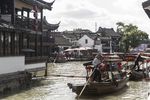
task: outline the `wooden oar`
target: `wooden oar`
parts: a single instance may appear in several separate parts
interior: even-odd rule
[[[79,95],[78,96],[78,100],[79,98],[82,94],[86,87],[90,79],[90,78],[94,72],[96,68],[95,68],[89,77],[89,78],[82,89]]]
[[[57,58],[56,56],[53,62],[54,63],[55,63]]]
[[[57,59],[59,54],[57,54],[53,62],[54,63],[55,63]]]

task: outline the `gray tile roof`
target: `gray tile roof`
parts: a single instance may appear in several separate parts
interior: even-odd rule
[[[57,44],[59,46],[72,46],[72,42],[71,44],[68,39],[64,38],[61,34],[56,36],[55,37],[55,44]]]
[[[85,32],[81,33],[83,32],[79,33],[78,32],[76,33],[72,32],[66,33],[68,32],[62,32],[64,33],[62,34],[68,38],[72,39],[73,40],[78,40],[85,35],[86,35],[92,39],[94,40],[96,38],[96,34],[94,33],[89,32],[87,33]]]
[[[58,29],[59,27],[60,22],[56,24],[52,24],[48,23],[45,17],[44,16],[43,23],[43,29],[47,31],[53,31]]]
[[[19,0],[28,4],[35,5],[36,5],[41,8],[41,6],[44,10],[45,9],[51,10],[52,9],[51,5],[52,6],[55,1],[55,0],[53,2],[49,3],[42,0]]]
[[[116,37],[120,37],[121,35],[119,33],[115,32],[113,28],[103,28],[99,27],[99,31],[98,29],[97,33],[101,33],[102,36],[107,36]]]
[[[150,0],[148,0],[142,3],[142,5],[144,10],[150,19],[150,9],[148,9],[146,8],[150,6]]]
[[[143,8],[145,8],[149,6],[150,6],[150,0],[148,0],[142,3]]]

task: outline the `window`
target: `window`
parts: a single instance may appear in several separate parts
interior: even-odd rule
[[[85,39],[85,44],[89,43],[88,42],[88,39]]]

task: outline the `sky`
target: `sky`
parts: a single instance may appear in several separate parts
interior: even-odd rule
[[[45,10],[44,13],[48,22],[54,24],[59,22],[60,21],[61,21],[60,26],[58,30],[59,31],[71,30],[79,28],[86,29],[88,29],[94,32],[99,29],[98,28],[98,27],[109,28],[114,28],[115,31],[116,29],[116,23],[118,22],[122,22],[126,24],[130,24],[137,25],[139,28],[141,30],[148,33],[150,36],[150,20],[144,11],[142,7],[142,2],[147,1],[145,0],[55,0],[55,2],[52,7],[53,7],[51,11]],[[48,2],[54,1],[52,0],[44,0]]]

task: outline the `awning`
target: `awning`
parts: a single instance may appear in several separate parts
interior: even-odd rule
[[[64,51],[76,51],[74,50],[78,51],[87,50],[92,50],[92,48],[88,47],[81,47],[77,48],[67,49]]]
[[[88,47],[81,47],[77,49],[81,50],[92,50],[92,48]]]
[[[67,50],[63,50],[66,51],[74,51],[74,49],[65,49]]]

